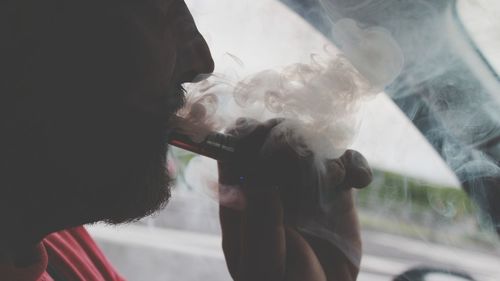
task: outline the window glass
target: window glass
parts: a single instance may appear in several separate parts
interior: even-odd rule
[[[495,69],[496,73],[500,73],[500,1],[494,0],[461,0],[457,2],[457,7],[459,18],[469,35],[473,40],[479,50],[484,56],[491,66]]]

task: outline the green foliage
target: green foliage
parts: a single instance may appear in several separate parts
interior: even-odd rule
[[[461,189],[432,184],[390,172],[378,171],[374,171],[374,180],[370,186],[358,192],[356,197],[358,206],[362,208],[369,209],[381,208],[400,212],[403,210],[407,212],[417,213],[422,212],[432,212],[438,215],[456,219],[467,217],[473,215],[476,211],[476,209],[466,193]]]

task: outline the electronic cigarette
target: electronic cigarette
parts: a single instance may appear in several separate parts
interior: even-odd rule
[[[178,131],[175,131],[170,134],[169,144],[194,153],[214,159],[220,161],[229,160],[235,157],[236,151],[236,139],[233,137],[222,133],[212,132],[208,133],[202,141],[193,141],[191,137]]]

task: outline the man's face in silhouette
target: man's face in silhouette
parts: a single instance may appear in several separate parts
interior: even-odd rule
[[[144,10],[132,8],[131,28],[134,35],[131,50],[131,73],[127,73],[121,78],[135,81],[123,89],[123,96],[116,110],[105,111],[116,115],[112,118],[104,113],[100,119],[112,120],[100,134],[110,133],[103,139],[109,141],[102,149],[109,152],[109,166],[113,166],[109,180],[115,181],[107,187],[103,186],[103,190],[109,190],[108,198],[104,197],[96,206],[102,205],[104,219],[114,223],[142,217],[159,209],[169,198],[169,176],[166,170],[165,159],[167,150],[168,118],[183,106],[184,94],[180,84],[193,81],[199,74],[212,73],[213,63],[207,44],[198,31],[191,15],[184,1],[174,0],[164,0],[152,5],[144,5]],[[106,175],[106,168],[101,171]],[[98,157],[94,161],[102,161]],[[117,84],[121,84],[118,78]]]
[[[14,44],[18,56],[12,56],[16,80],[26,81],[14,88],[22,93],[14,95],[12,104],[22,104],[19,109],[10,106],[16,115],[22,116],[19,121],[12,117],[15,128],[23,128],[14,141],[21,148],[9,164],[12,170],[12,184],[30,188],[15,188],[13,196],[27,200],[33,198],[22,211],[30,218],[37,216],[37,205],[44,210],[37,219],[44,225],[49,215],[51,221],[67,224],[104,220],[115,223],[133,220],[149,214],[160,208],[169,196],[169,177],[165,168],[169,119],[183,104],[182,83],[191,82],[197,75],[213,72],[213,61],[206,42],[198,31],[185,3],[179,0],[69,1],[47,0],[36,2],[13,17],[20,23]],[[28,165],[35,167],[28,178],[24,174]],[[42,10],[50,11],[51,15],[43,14]],[[52,206],[48,210],[42,206]]]

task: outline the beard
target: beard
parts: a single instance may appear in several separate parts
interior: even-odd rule
[[[114,165],[115,175],[121,178],[116,178],[116,183],[108,186],[106,192],[101,191],[101,200],[96,200],[97,206],[102,210],[100,219],[108,223],[115,224],[131,222],[152,214],[162,209],[166,205],[171,194],[170,192],[172,180],[166,169],[166,162],[167,148],[166,144],[159,144],[148,148],[148,153],[140,156],[136,155],[129,158],[127,162],[121,163],[110,163],[110,165]]]
[[[109,179],[114,183],[109,185],[105,192],[100,189],[102,200],[96,200],[97,204],[102,211],[101,219],[108,223],[115,224],[135,221],[163,209],[171,195],[170,189],[172,181],[166,167],[166,162],[168,147],[167,141],[168,131],[165,124],[168,119],[159,120],[134,112],[123,118],[129,122],[121,123],[127,126],[111,137],[117,141],[109,159],[108,174],[113,177]]]
[[[92,110],[92,114],[73,113],[73,118],[54,124],[62,124],[63,128],[55,128],[60,133],[50,140],[48,146],[54,165],[48,165],[52,171],[44,171],[52,177],[51,193],[56,194],[57,202],[51,202],[60,206],[64,200],[64,212],[62,220],[74,225],[103,221],[113,224],[131,222],[152,214],[164,207],[170,198],[171,178],[166,169],[166,162],[168,146],[167,142],[169,131],[167,123],[172,111],[162,116],[148,114],[122,105],[111,110],[108,108]]]
[[[110,120],[111,124],[107,126],[98,126],[101,130],[98,142],[103,145],[99,157],[107,161],[106,166],[101,168],[102,177],[96,176],[97,180],[104,179],[100,182],[111,182],[106,187],[101,184],[89,185],[94,187],[94,201],[91,197],[88,202],[94,202],[96,210],[100,210],[96,216],[98,220],[113,224],[125,223],[135,221],[152,214],[164,208],[171,195],[172,178],[168,173],[167,167],[168,137],[171,129],[166,125],[172,115],[185,105],[184,95],[185,91],[181,85],[167,93],[165,102],[161,103],[156,113],[147,113],[138,109],[125,106],[117,108],[115,117],[103,117],[98,120]]]

